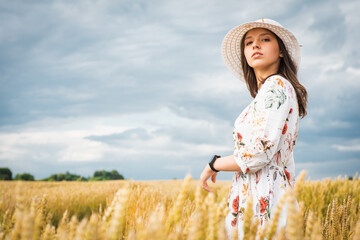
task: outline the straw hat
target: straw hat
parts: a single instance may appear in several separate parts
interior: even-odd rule
[[[241,64],[241,41],[244,35],[250,30],[256,28],[264,28],[269,30],[276,34],[283,42],[297,69],[299,65],[300,61],[300,46],[297,40],[293,34],[282,26],[281,24],[273,20],[269,19],[263,19],[263,18],[253,22],[248,22],[238,26],[230,30],[226,35],[222,43],[221,54],[224,61],[226,65],[235,76],[241,80],[245,81],[243,74],[243,70]]]

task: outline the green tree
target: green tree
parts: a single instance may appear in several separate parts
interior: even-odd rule
[[[10,169],[8,168],[0,168],[0,180],[12,180],[12,173]]]
[[[21,174],[17,174],[14,179],[15,180],[31,181],[34,181],[35,180],[33,175],[32,175],[28,173],[25,173]]]
[[[111,180],[115,180],[124,179],[124,177],[115,170],[113,170],[110,172],[103,170],[99,171],[95,171],[95,172],[92,178],[88,179],[91,181],[96,181]]]
[[[52,174],[50,177],[43,179],[43,181],[87,181],[87,179],[86,178],[79,175],[74,174],[70,173],[67,171],[65,174],[61,173],[56,174]]]
[[[111,178],[115,180],[115,179],[119,179],[123,180],[125,178],[115,170],[112,170],[111,173]]]

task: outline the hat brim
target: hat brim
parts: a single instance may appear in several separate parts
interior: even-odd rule
[[[289,54],[297,69],[300,63],[300,47],[297,40],[293,34],[289,31],[283,27],[268,23],[262,22],[247,22],[231,29],[226,35],[222,43],[221,54],[225,64],[234,75],[241,80],[245,81],[243,74],[243,71],[241,63],[241,41],[245,34],[250,30],[256,28],[263,28],[267,29],[271,31],[279,37],[284,43],[285,47]]]

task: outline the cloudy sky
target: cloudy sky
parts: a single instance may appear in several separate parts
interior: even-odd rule
[[[360,170],[360,50],[358,42],[360,38],[360,3],[356,1],[291,1],[187,0],[181,1],[171,0],[49,1],[12,1],[0,0],[0,167],[9,167],[14,174],[28,172],[40,179],[55,173],[67,171],[89,177],[96,170],[117,170],[127,178],[138,180],[183,178],[189,172],[196,179],[213,154],[230,155],[233,150],[232,130],[235,119],[252,100],[246,87],[229,72],[222,61],[220,53],[221,42],[228,31],[239,24],[261,18],[274,19],[293,32],[303,46],[299,77],[309,94],[308,115],[300,121],[299,137],[294,152],[297,174],[302,170],[307,170],[307,176],[314,180],[328,177],[353,176]],[[219,173],[219,179],[231,180],[231,173]]]

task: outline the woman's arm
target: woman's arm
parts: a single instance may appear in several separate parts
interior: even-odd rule
[[[221,171],[239,171],[241,170],[239,166],[237,164],[233,155],[228,156],[220,158],[217,158],[213,166],[216,170]],[[211,177],[212,182],[216,183],[216,180],[217,172],[212,171],[209,165],[210,164],[206,164],[205,168],[202,173],[200,177],[201,183],[203,188],[208,191],[213,192],[215,191],[209,187],[207,183],[208,179]]]
[[[238,164],[237,164],[233,155],[230,155],[230,156],[219,158],[218,157],[213,165],[216,170],[221,171],[239,171],[241,170]]]

